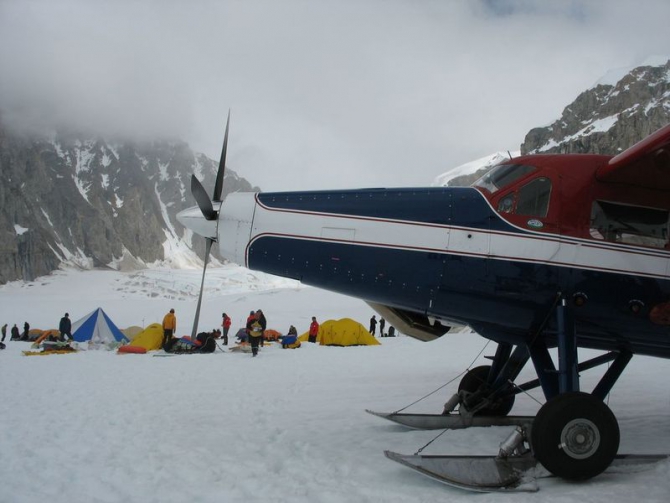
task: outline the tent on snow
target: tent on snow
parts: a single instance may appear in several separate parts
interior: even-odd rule
[[[142,327],[136,326],[130,326],[130,327],[123,329],[121,329],[121,332],[130,340],[131,340],[138,334],[144,330]]]
[[[100,307],[72,324],[72,336],[76,342],[89,342],[95,345],[108,344],[118,342],[127,342],[126,337]]]
[[[380,342],[373,336],[369,332],[363,325],[349,318],[344,318],[339,320],[327,320],[320,325],[317,341],[320,345],[337,346],[370,345],[380,345]],[[309,332],[306,332],[297,339],[303,343],[308,341]]]
[[[153,323],[148,326],[142,331],[135,335],[130,343],[131,346],[140,347],[145,349],[148,351],[161,349],[163,341],[164,332],[161,324],[157,323]]]

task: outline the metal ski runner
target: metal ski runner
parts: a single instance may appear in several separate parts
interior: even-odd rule
[[[526,427],[531,425],[535,416],[502,416],[498,417],[486,416],[465,416],[458,414],[424,414],[394,413],[378,412],[366,409],[367,413],[371,414],[408,427],[422,430],[445,429],[461,429],[471,427],[504,426],[519,426]]]
[[[450,456],[428,455],[405,455],[390,451],[385,451],[386,457],[450,486],[470,491],[481,492],[535,492],[539,490],[536,479],[553,476],[544,469],[532,455],[504,458],[493,456]],[[609,471],[617,467],[635,465],[639,466],[652,464],[662,460],[668,459],[668,455],[617,455],[608,469]]]

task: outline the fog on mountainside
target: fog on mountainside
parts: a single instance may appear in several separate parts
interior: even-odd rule
[[[175,216],[181,210],[196,204],[190,193],[190,176],[194,172],[206,187],[213,187],[218,162],[194,152],[182,141],[130,141],[61,131],[48,136],[15,132],[0,122],[0,284],[17,279],[30,280],[50,272],[65,264],[84,268],[137,269],[158,263],[178,268],[196,266],[203,251],[205,242],[177,223]],[[585,91],[564,109],[562,116],[549,126],[531,129],[521,145],[521,153],[596,153],[614,155],[670,122],[670,60],[660,65],[636,67],[613,83],[605,81]],[[492,166],[516,152],[503,152],[452,169],[437,177],[432,185],[468,186]],[[228,168],[223,193],[260,190]]]

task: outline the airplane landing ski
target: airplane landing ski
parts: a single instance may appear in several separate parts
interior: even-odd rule
[[[535,416],[463,416],[459,414],[420,414],[388,412],[378,412],[366,409],[367,413],[377,416],[407,427],[422,430],[445,429],[462,429],[470,427],[509,426],[516,426],[527,427],[531,425]]]
[[[390,451],[384,451],[386,457],[447,485],[465,490],[477,492],[535,492],[539,490],[536,479],[552,476],[532,455],[504,458],[493,456],[451,456],[429,455],[405,455]],[[624,466],[644,466],[668,459],[668,455],[617,455],[608,469]]]

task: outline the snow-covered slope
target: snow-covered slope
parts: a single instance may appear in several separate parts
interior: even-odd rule
[[[476,495],[447,487],[384,458],[385,448],[411,454],[422,448],[424,454],[495,454],[510,428],[481,428],[445,432],[408,430],[364,413],[365,408],[392,412],[426,396],[406,412],[433,413],[440,411],[468,366],[484,365],[493,349],[477,334],[460,333],[427,344],[405,336],[380,340],[381,346],[339,348],[305,344],[297,350],[284,350],[275,344],[263,347],[258,357],[228,352],[160,358],[150,355],[120,355],[106,351],[83,351],[76,354],[23,357],[30,343],[12,342],[0,354],[2,377],[0,388],[0,466],[4,467],[0,501],[10,503],[66,503],[110,502],[138,503],[225,502],[346,503],[469,502],[522,503],[553,502],[624,503],[640,499],[648,503],[665,503],[670,492],[670,460],[643,470],[611,471],[585,483],[569,483],[551,478],[538,479],[540,494]],[[67,309],[75,320],[92,306],[102,306],[119,326],[144,325],[160,320],[170,307],[177,307],[178,333],[188,333],[194,305],[192,295],[181,301],[179,291],[200,281],[197,271],[168,271],[139,276],[111,271],[61,272],[34,283],[0,286],[2,323],[29,321],[43,328],[53,326]],[[361,301],[310,288],[249,291],[243,270],[230,270],[228,275],[209,277],[202,317],[204,327],[218,326],[223,309],[233,316],[235,330],[251,309],[263,308],[270,327],[283,331],[292,323],[303,333],[314,315],[321,321],[349,316],[364,324],[373,312]],[[607,400],[621,425],[621,452],[670,453],[670,391],[663,376],[670,376],[670,361],[635,356]],[[542,394],[535,390],[517,397],[514,413],[531,415],[538,410]],[[593,370],[581,373],[584,389],[592,389],[601,373]],[[519,379],[533,379],[533,370],[525,368]]]

